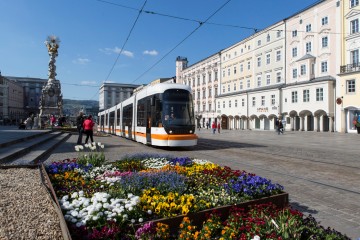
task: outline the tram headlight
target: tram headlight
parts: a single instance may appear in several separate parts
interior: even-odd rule
[[[192,131],[192,130],[190,130],[189,132],[191,135]]]
[[[172,130],[170,130],[169,133],[172,134]]]

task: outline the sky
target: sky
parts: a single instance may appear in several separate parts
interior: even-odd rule
[[[316,0],[260,0],[256,1],[242,0],[88,0],[0,0],[0,71],[3,76],[26,77],[48,79],[48,70],[49,56],[44,42],[50,34],[57,36],[61,40],[56,61],[56,79],[60,80],[63,98],[77,100],[98,100],[99,88],[104,81],[128,84],[146,84],[156,79],[175,76],[175,61],[177,56],[186,57],[191,65],[252,35],[256,29],[261,30],[300,11],[318,1]]]

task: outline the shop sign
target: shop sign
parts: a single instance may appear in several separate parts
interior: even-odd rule
[[[268,112],[268,107],[264,107],[266,108],[257,108],[257,112]]]

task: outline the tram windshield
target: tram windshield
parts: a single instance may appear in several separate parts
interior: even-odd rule
[[[173,126],[191,126],[195,124],[193,106],[192,95],[188,91],[180,89],[172,89],[166,90],[163,94],[163,100],[162,119],[164,124],[168,126],[172,125]]]

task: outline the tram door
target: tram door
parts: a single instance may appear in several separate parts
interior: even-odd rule
[[[154,99],[152,97],[148,97],[146,103],[146,117],[147,121],[146,128],[146,142],[149,144],[151,144],[151,128],[153,124],[153,120],[154,120],[152,112],[154,103]]]

